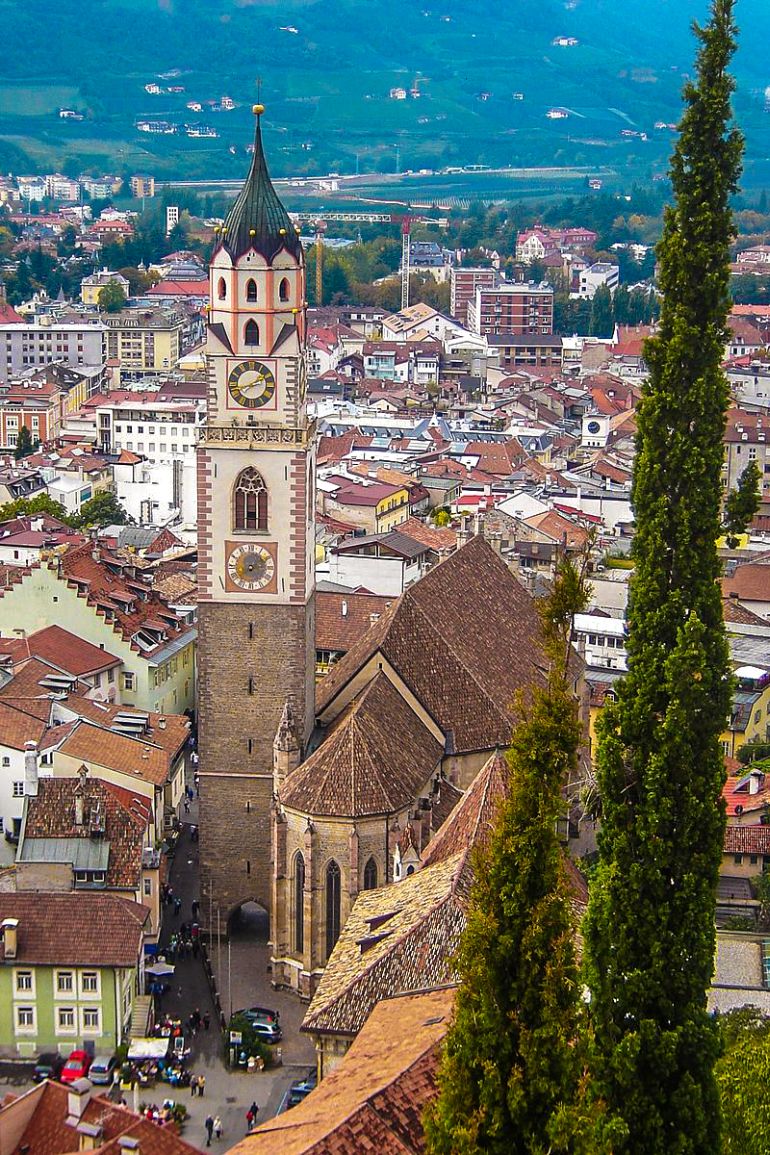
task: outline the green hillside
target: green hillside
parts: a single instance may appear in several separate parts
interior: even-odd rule
[[[645,179],[665,169],[672,132],[653,126],[678,120],[683,72],[693,58],[690,19],[706,15],[706,0],[650,0],[633,6],[621,0],[515,0],[494,6],[480,0],[389,0],[101,0],[0,0],[4,41],[0,64],[0,162],[4,167],[139,170],[175,177],[234,177],[242,174],[259,75],[268,112],[265,128],[275,174],[413,170],[472,164],[503,165],[570,164],[607,167]],[[747,184],[770,183],[762,150],[770,115],[765,109],[766,72],[755,47],[766,40],[766,0],[741,0],[742,46],[735,65],[740,85],[735,107],[748,138]],[[148,134],[136,128],[141,119],[211,126],[217,139]],[[237,103],[232,111],[214,111],[205,105],[226,95]],[[393,88],[419,89],[419,98],[390,99]],[[83,120],[59,119],[62,105],[83,113]],[[553,44],[556,37],[575,38],[576,45]],[[551,109],[565,109],[566,118],[548,118]],[[144,91],[154,81],[164,90],[156,95]],[[186,108],[189,100],[203,104],[201,112]]]

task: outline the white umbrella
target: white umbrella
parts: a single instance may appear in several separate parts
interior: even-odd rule
[[[157,962],[152,965],[145,968],[145,974],[158,978],[166,977],[174,973],[176,967],[165,962]]]

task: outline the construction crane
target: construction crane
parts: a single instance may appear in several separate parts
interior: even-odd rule
[[[323,295],[323,274],[324,254],[323,235],[327,230],[328,222],[363,223],[400,223],[402,232],[401,284],[402,290],[401,296],[402,308],[407,308],[409,303],[410,249],[411,226],[413,221],[428,224],[435,224],[443,228],[448,227],[448,218],[430,218],[420,215],[405,215],[389,213],[337,212],[326,213],[320,218],[318,214],[303,212],[290,212],[290,217],[297,223],[308,223],[314,228],[316,305],[321,306]]]

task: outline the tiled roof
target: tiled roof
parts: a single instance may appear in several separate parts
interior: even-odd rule
[[[423,857],[423,866],[446,860],[453,855],[470,847],[486,845],[499,804],[505,796],[509,774],[506,758],[502,753],[496,752],[483,767],[453,810],[448,819],[428,845]]]
[[[232,1149],[230,1155],[357,1155],[378,1150],[383,1155],[421,1155],[426,1149],[421,1115],[435,1092],[440,1044],[450,1024],[455,990],[448,988],[408,994],[379,1002],[345,1058],[302,1103],[258,1127],[255,1132]]]
[[[742,605],[735,598],[723,597],[722,601],[723,607],[724,619],[726,623],[768,626],[767,620],[756,614]]]
[[[21,1097],[2,1104],[17,1121],[20,1114],[28,1121],[16,1145],[8,1148],[8,1155],[19,1155],[23,1150],[32,1155],[66,1155],[79,1149],[82,1139],[69,1119],[68,1087],[52,1081],[45,1081]],[[127,1134],[138,1141],[138,1151],[143,1155],[198,1155],[197,1150],[181,1139],[173,1128],[162,1127],[141,1117],[126,1107],[116,1105],[105,1095],[97,1095],[92,1091],[83,1111],[82,1122],[101,1129],[102,1141],[94,1148],[94,1155],[120,1155],[119,1137]],[[0,1112],[0,1131],[3,1127],[3,1118]]]
[[[724,854],[739,854],[770,855],[770,825],[761,825],[739,826],[728,825],[725,830],[724,847]]]
[[[358,895],[303,1022],[302,1031],[355,1035],[361,1030],[373,1008],[381,999],[404,991],[432,988],[455,980],[455,973],[451,961],[466,921],[465,911],[471,879],[463,851],[393,884]]]
[[[333,717],[335,700],[359,670],[379,652],[390,663],[442,729],[458,752],[507,746],[516,717],[516,692],[544,682],[540,626],[535,603],[486,541],[477,535],[407,590],[390,610],[339,660],[318,688],[316,710],[321,719]]]
[[[78,892],[60,893],[32,892],[0,893],[0,922],[7,918],[19,920],[16,964],[57,965],[84,965],[130,967],[135,965],[141,948],[142,929],[149,915],[147,907],[116,895]],[[4,952],[0,947],[0,961],[5,962]]]
[[[43,720],[18,708],[17,704],[11,705],[4,701],[0,701],[0,744],[16,750],[23,751],[27,741],[40,742],[46,730],[47,718]],[[50,711],[50,703],[46,708],[46,716]]]
[[[28,638],[30,653],[76,676],[86,675],[121,664],[121,659],[75,635],[57,625],[53,625],[37,631]]]
[[[384,673],[379,673],[341,716],[319,748],[289,776],[280,791],[281,801],[286,807],[315,815],[342,815],[350,817],[394,813],[413,803],[418,792],[426,785],[442,757],[443,747],[418,717]]]
[[[343,594],[320,591],[316,593],[316,649],[346,652],[394,602],[394,598],[380,595],[352,592]]]
[[[467,904],[473,880],[474,852],[486,845],[497,810],[506,788],[507,768],[504,756],[496,753],[490,757],[423,855],[423,869],[396,884],[359,893],[303,1022],[303,1031],[356,1035],[372,1007],[383,998],[403,991],[434,987],[455,980],[452,959],[466,923]],[[588,892],[581,874],[565,854],[565,864],[575,917],[584,912]]]
[[[21,860],[28,860],[35,847],[28,844],[37,839],[90,839],[90,819],[98,808],[103,816],[103,839],[110,846],[105,885],[111,889],[137,889],[140,883],[143,838],[147,825],[147,818],[142,819],[122,801],[110,784],[94,779],[87,781],[83,792],[84,804],[84,823],[79,827],[75,821],[75,797],[80,788],[79,778],[39,779],[37,796],[27,798],[23,842],[20,852]]]
[[[723,595],[741,600],[755,601],[760,602],[770,601],[770,564],[747,563],[737,566],[731,577],[722,579],[722,587]]]
[[[164,785],[168,778],[172,760],[168,753],[150,742],[116,733],[85,721],[79,721],[59,747],[61,753],[92,766],[102,766],[160,786]]]
[[[436,552],[443,551],[450,551],[456,548],[457,542],[457,535],[455,530],[450,528],[439,528],[430,526],[416,517],[410,517],[398,527],[400,533],[410,537],[421,544],[429,547]]]

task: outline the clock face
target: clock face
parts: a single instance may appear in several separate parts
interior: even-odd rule
[[[227,570],[230,581],[241,589],[252,592],[262,590],[273,581],[275,574],[275,560],[273,554],[266,548],[251,544],[245,544],[232,548],[227,560]]]
[[[247,408],[260,408],[273,399],[276,387],[275,378],[270,368],[255,360],[245,360],[233,367],[228,376],[228,389],[231,396],[238,405]]]
[[[588,422],[587,427],[588,432],[592,434],[598,433],[600,429],[600,423],[594,420]]]

